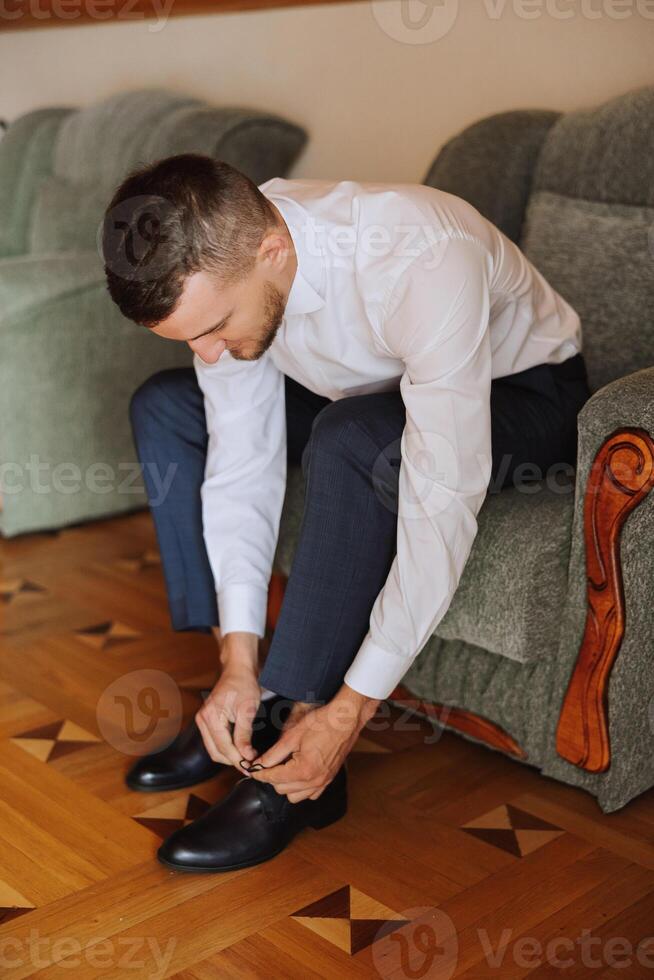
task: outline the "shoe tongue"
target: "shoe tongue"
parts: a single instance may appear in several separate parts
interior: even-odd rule
[[[271,784],[261,782],[254,779],[252,781],[255,785],[257,793],[262,805],[264,812],[269,820],[279,819],[284,816],[290,803],[286,795],[278,793]]]

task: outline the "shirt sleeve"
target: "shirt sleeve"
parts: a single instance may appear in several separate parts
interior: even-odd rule
[[[389,696],[431,636],[449,606],[477,532],[477,514],[485,498],[491,475],[491,429],[490,410],[491,354],[488,326],[490,311],[488,255],[481,244],[467,238],[449,238],[431,246],[408,264],[393,286],[381,327],[383,344],[405,365],[399,386],[407,413],[400,443],[397,539],[396,553],[386,581],[372,608],[368,633],[344,677],[347,685],[365,696],[382,699]]]
[[[205,472],[201,490],[203,533],[216,590],[219,622],[222,633],[242,630],[265,636],[268,590],[286,487],[286,428],[284,374],[276,367],[267,350],[259,359],[247,361],[234,358],[226,349],[215,364],[206,364],[195,354],[193,360],[197,378],[204,397],[208,437]]]

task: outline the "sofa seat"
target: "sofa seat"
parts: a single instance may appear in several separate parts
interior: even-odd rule
[[[560,613],[565,601],[574,499],[574,485],[539,481],[519,489],[513,487],[497,492],[489,492],[478,515],[478,531],[456,592],[448,609],[435,631],[435,637],[463,641],[522,664],[555,654],[560,634]],[[274,570],[289,575],[301,523],[305,483],[300,465],[289,465],[287,486],[274,565]]]

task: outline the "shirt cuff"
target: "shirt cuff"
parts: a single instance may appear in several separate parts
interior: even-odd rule
[[[382,648],[376,644],[368,633],[343,679],[348,686],[362,695],[376,699],[383,700],[389,696],[398,684],[410,666],[414,658],[401,656]]]
[[[234,631],[245,631],[254,633],[261,637],[265,636],[265,629],[267,616],[268,590],[256,585],[244,583],[238,583],[225,586],[216,592],[217,600],[219,625],[222,635]]]

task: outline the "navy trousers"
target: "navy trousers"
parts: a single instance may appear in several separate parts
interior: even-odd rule
[[[367,632],[371,608],[386,579],[396,551],[397,493],[400,462],[400,440],[405,422],[405,408],[399,391],[350,396],[334,401],[313,393],[286,375],[285,383],[288,463],[302,465],[306,487],[300,532],[280,614],[258,683],[288,699],[324,703],[335,695]],[[200,489],[203,481],[208,438],[203,399],[193,368],[160,370],[139,387],[130,401],[130,420],[158,539],[173,629],[208,631],[219,623],[214,583],[203,537]],[[579,354],[558,365],[543,364],[491,382],[492,470],[488,493],[497,492],[524,479],[553,477],[556,467],[572,472],[576,461],[577,413],[590,395],[583,356]]]

